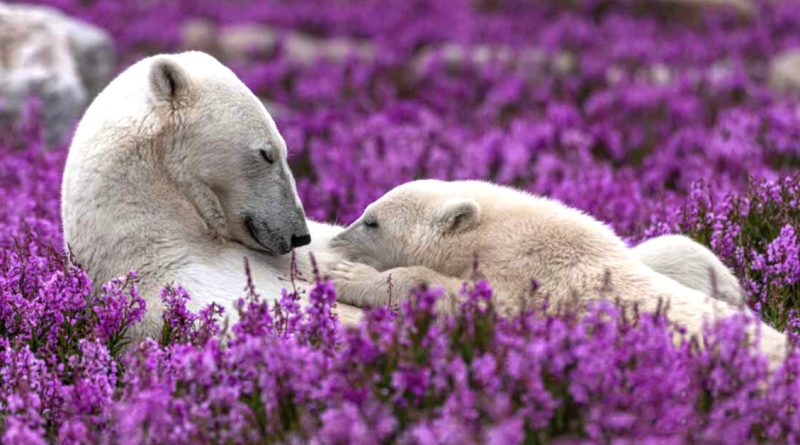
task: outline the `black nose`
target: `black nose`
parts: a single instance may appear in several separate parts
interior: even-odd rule
[[[311,239],[310,235],[302,235],[298,236],[296,235],[292,235],[291,240],[292,249],[293,248],[304,246],[310,244],[311,240]]]

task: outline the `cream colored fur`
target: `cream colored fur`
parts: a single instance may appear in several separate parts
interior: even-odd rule
[[[737,279],[725,265],[708,249],[704,246],[683,235],[664,235],[646,241],[636,246],[632,251],[633,256],[651,268],[668,277],[689,287],[734,305],[739,306],[744,304],[744,293]]]
[[[335,238],[331,244],[350,259],[333,266],[332,275],[340,292],[340,300],[357,306],[387,303],[387,281],[391,279],[394,299],[406,298],[410,290],[422,283],[442,285],[450,299],[441,305],[443,310],[453,307],[464,281],[472,278],[476,253],[479,266],[479,276],[488,280],[496,292],[495,303],[501,313],[510,314],[520,308],[520,302],[530,298],[531,283],[534,279],[540,285],[534,296],[550,298],[551,307],[574,304],[574,299],[608,298],[647,311],[654,311],[664,302],[668,307],[668,317],[695,335],[701,334],[704,320],[740,313],[738,308],[681,284],[668,276],[659,274],[639,260],[613,231],[590,216],[553,200],[534,196],[512,189],[475,181],[447,182],[424,180],[401,185],[368,207],[361,218]],[[785,357],[787,345],[785,336],[763,323],[758,323],[761,337],[761,348],[774,366]]]
[[[192,52],[146,58],[123,72],[95,100],[82,118],[71,146],[63,182],[62,207],[65,242],[79,263],[85,267],[97,286],[132,269],[140,273],[139,287],[150,308],[138,335],[159,335],[161,304],[158,292],[168,282],[185,286],[193,297],[190,307],[198,309],[212,302],[220,304],[234,317],[233,302],[244,293],[243,257],[249,258],[257,291],[267,298],[276,298],[289,283],[290,255],[279,255],[288,248],[286,240],[295,232],[309,231],[312,244],[295,250],[302,279],[295,283],[304,291],[311,277],[308,252],[313,251],[322,266],[340,259],[327,244],[342,228],[305,220],[286,161],[286,146],[268,112],[232,72],[204,53]],[[240,216],[246,211],[277,233],[265,234],[259,241],[251,237]],[[661,248],[641,253],[656,268],[672,263],[673,252]],[[338,313],[346,323],[359,319],[360,310],[340,303]],[[699,262],[694,269],[708,271],[707,257],[686,254]],[[265,165],[261,150],[267,150],[275,165]],[[386,293],[377,292],[371,297],[378,299]],[[452,285],[460,286],[460,277]]]
[[[96,285],[135,269],[140,275],[140,289],[149,307],[138,334],[157,336],[161,327],[161,302],[157,292],[168,283],[183,284],[192,296],[191,308],[198,309],[212,302],[220,304],[234,317],[233,302],[244,294],[245,278],[242,258],[249,258],[257,289],[264,297],[277,298],[288,283],[291,247],[310,233],[313,244],[295,250],[303,277],[310,278],[309,250],[319,251],[323,263],[327,261],[327,242],[340,229],[312,222],[307,223],[286,158],[286,145],[273,121],[260,102],[232,72],[206,53],[193,52],[147,58],[125,70],[100,93],[83,116],[71,145],[63,179],[62,210],[65,243],[79,263],[86,268]],[[339,313],[346,321],[358,319],[359,311],[340,304]]]

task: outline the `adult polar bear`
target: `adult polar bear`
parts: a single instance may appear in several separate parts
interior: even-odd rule
[[[274,299],[289,285],[290,257],[284,254],[297,246],[298,269],[306,277],[310,275],[307,252],[314,251],[322,265],[337,260],[327,244],[342,228],[306,221],[286,159],[286,146],[271,117],[260,102],[231,71],[207,54],[196,52],[149,57],[135,64],[112,81],[89,107],[79,125],[70,149],[63,180],[62,207],[65,243],[97,285],[134,269],[140,276],[139,289],[149,306],[139,334],[155,336],[160,332],[161,304],[157,291],[168,282],[184,285],[193,297],[189,307],[196,310],[212,302],[220,303],[233,316],[233,303],[245,285],[242,258],[249,258],[255,284],[260,294]],[[672,240],[641,250],[641,261],[651,260],[654,268],[706,283],[709,267],[737,287],[735,279],[713,255],[695,255],[690,262],[693,267],[675,268]],[[353,322],[360,317],[360,309],[339,303],[337,310],[342,321]],[[687,252],[704,249],[694,242],[682,240]]]
[[[280,297],[282,288],[289,288],[290,256],[285,254],[298,246],[298,267],[302,275],[309,277],[308,250],[319,251],[324,262],[325,243],[338,229],[306,220],[287,161],[287,146],[262,104],[230,70],[208,55],[196,52],[146,58],[123,72],[102,91],[87,110],[76,131],[67,160],[62,189],[62,213],[65,243],[96,284],[101,283],[134,269],[140,274],[140,290],[149,307],[140,329],[145,336],[160,333],[161,304],[157,291],[170,281],[184,286],[192,297],[191,307],[195,310],[212,302],[221,303],[229,314],[234,314],[232,303],[246,285],[242,258],[249,258],[256,288],[265,296]],[[345,305],[338,305],[338,314],[345,321],[355,321],[361,312]]]

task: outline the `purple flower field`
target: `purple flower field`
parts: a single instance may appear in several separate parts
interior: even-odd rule
[[[257,22],[281,30],[283,40],[269,52],[250,47],[245,56],[225,61],[255,93],[274,106],[276,121],[289,146],[291,164],[308,217],[346,225],[390,188],[415,178],[485,179],[556,198],[611,224],[631,245],[664,233],[683,233],[710,247],[740,278],[751,308],[797,343],[800,336],[800,92],[771,87],[771,60],[800,45],[800,1],[757,1],[750,13],[717,7],[699,11],[677,1],[593,0],[557,1],[491,0],[171,1],[53,0],[43,2],[104,28],[114,37],[120,70],[145,55],[186,49],[186,25],[201,19],[219,29]],[[397,311],[374,308],[358,328],[344,328],[330,312],[337,295],[332,285],[320,278],[306,309],[287,291],[276,305],[266,304],[256,289],[230,289],[241,298],[239,323],[228,326],[218,306],[193,314],[185,308],[190,295],[178,286],[165,288],[162,338],[132,344],[125,336],[146,311],[133,271],[94,292],[85,272],[70,263],[62,242],[59,196],[67,145],[46,150],[41,134],[41,102],[32,97],[20,117],[0,121],[0,408],[2,443],[317,443],[322,444],[533,443],[800,443],[800,351],[791,352],[784,365],[770,374],[765,358],[748,346],[744,317],[708,325],[705,339],[690,338],[660,314],[622,314],[611,303],[597,303],[586,316],[544,314],[540,307],[520,308],[519,316],[506,320],[493,313],[490,282],[466,283],[461,314],[448,318],[433,313],[438,289],[423,289]],[[294,34],[320,40],[345,39],[353,45],[344,55],[300,60],[287,43]]]

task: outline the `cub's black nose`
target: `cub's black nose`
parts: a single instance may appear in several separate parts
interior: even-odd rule
[[[310,235],[302,235],[298,236],[296,235],[292,235],[291,240],[292,249],[293,248],[304,246],[310,244],[311,240],[311,239]]]

